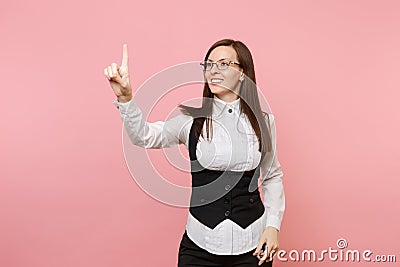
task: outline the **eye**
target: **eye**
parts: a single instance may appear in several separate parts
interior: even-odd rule
[[[229,62],[228,61],[224,61],[219,64],[223,67],[228,67],[229,66]]]

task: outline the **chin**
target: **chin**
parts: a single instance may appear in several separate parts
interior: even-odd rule
[[[230,92],[231,90],[228,89],[224,87],[216,85],[209,85],[211,91],[215,96],[215,94],[220,95],[222,95]]]

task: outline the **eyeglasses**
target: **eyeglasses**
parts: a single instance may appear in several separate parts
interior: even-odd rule
[[[213,65],[215,64],[219,70],[224,70],[228,69],[229,65],[234,64],[241,66],[241,64],[236,62],[227,60],[223,60],[223,61],[214,62],[208,61],[202,61],[200,64],[202,67],[204,71],[208,71],[212,69]]]

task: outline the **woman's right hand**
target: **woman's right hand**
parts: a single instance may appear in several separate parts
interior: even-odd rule
[[[127,44],[123,44],[123,53],[122,62],[120,67],[115,63],[113,63],[109,66],[104,69],[104,74],[108,79],[110,83],[111,88],[113,89],[114,93],[118,99],[119,102],[129,102],[132,98],[132,89],[130,83],[128,65],[128,53]]]

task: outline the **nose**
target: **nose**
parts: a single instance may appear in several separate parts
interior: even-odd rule
[[[218,74],[219,70],[215,63],[211,66],[210,73],[214,73],[213,74],[217,72]]]

